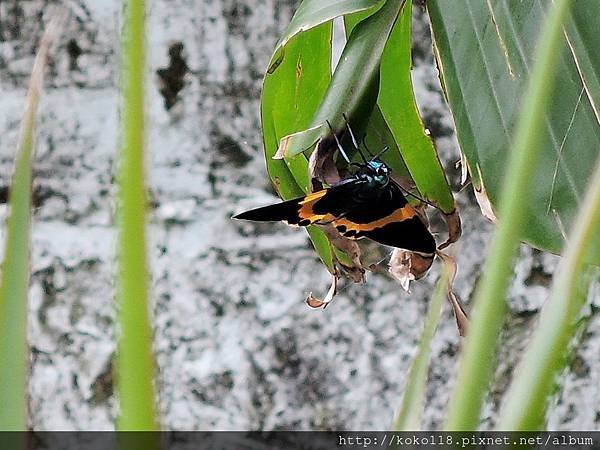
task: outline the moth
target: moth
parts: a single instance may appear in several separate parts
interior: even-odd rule
[[[377,155],[370,155],[372,159],[367,159],[361,151],[350,127],[348,128],[354,146],[362,158],[362,163],[351,163],[331,125],[327,122],[334,136],[338,151],[354,171],[350,176],[330,186],[304,196],[274,204],[254,209],[232,216],[236,219],[255,221],[282,221],[290,225],[301,226],[324,224],[332,224],[340,234],[347,238],[354,239],[368,238],[381,244],[432,256],[436,250],[436,241],[415,209],[408,201],[403,192],[403,188],[392,178],[391,170],[379,157],[387,150],[387,146]]]

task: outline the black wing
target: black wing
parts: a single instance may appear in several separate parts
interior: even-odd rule
[[[283,221],[291,225],[307,226],[314,223],[329,223],[337,218],[342,217],[351,209],[356,207],[355,195],[360,189],[360,185],[365,184],[360,180],[351,177],[329,188],[314,192],[306,196],[250,210],[232,217],[238,219],[257,221]]]
[[[306,226],[317,223],[333,223],[339,232],[346,237],[356,239],[365,237],[386,245],[430,254],[435,252],[435,240],[412,206],[407,201],[398,185],[392,180],[383,188],[374,189],[362,180],[352,177],[329,188],[318,191],[306,196],[251,210],[238,214],[233,218],[257,221],[284,221],[292,225]]]
[[[378,196],[370,199],[369,204],[362,204],[350,210],[341,218],[333,222],[339,232],[344,236],[357,239],[362,237],[366,237],[382,244],[407,250],[430,254],[434,253],[436,249],[435,240],[415,210],[407,201],[400,187],[391,179],[387,186],[381,189]]]

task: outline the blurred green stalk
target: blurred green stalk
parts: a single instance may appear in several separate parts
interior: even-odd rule
[[[122,85],[123,93],[122,148],[118,178],[119,185],[118,214],[119,238],[118,242],[119,260],[118,288],[120,336],[118,345],[117,382],[120,404],[119,430],[157,430],[156,412],[153,379],[155,368],[152,351],[152,333],[149,320],[148,285],[149,276],[146,255],[145,215],[147,202],[145,189],[144,156],[144,88],[145,66],[145,0],[126,0],[125,7],[124,35],[122,49],[123,58]]]
[[[6,223],[5,250],[0,281],[0,431],[18,431],[27,429],[27,375],[29,363],[29,352],[27,344],[27,305],[28,299],[31,220],[31,198],[32,170],[31,163],[34,153],[34,134],[36,113],[43,84],[45,67],[50,46],[57,34],[65,18],[64,14],[55,14],[42,37],[34,63],[28,91],[25,112],[21,125],[21,131],[17,150],[8,206],[9,214]]]
[[[550,298],[545,305],[540,318],[538,327],[522,359],[507,395],[506,402],[498,423],[499,430],[537,430],[543,421],[549,395],[553,386],[554,378],[564,365],[568,345],[575,329],[575,324],[584,302],[585,297],[579,294],[582,275],[592,240],[597,238],[595,231],[600,227],[600,158],[594,173],[590,179],[590,186],[583,202],[572,233],[568,240],[565,253],[557,269]]]
[[[30,161],[33,149],[35,113],[38,101],[38,94],[30,92],[27,109],[23,122],[22,134],[15,163],[15,170],[11,187],[9,205],[10,211],[6,226],[5,250],[0,289],[0,406],[0,430],[26,430],[26,419],[28,348],[26,340],[27,309],[29,278],[29,264],[31,189],[32,178]]]
[[[401,406],[394,424],[394,430],[399,431],[415,431],[420,429],[421,425],[421,419],[423,408],[423,402],[428,375],[431,342],[438,325],[441,311],[446,291],[448,287],[449,277],[448,270],[445,264],[442,264],[442,269],[440,278],[430,302],[429,308],[417,353],[413,362],[404,390],[402,402]]]
[[[475,430],[479,423],[480,411],[495,365],[495,349],[507,308],[505,303],[508,280],[513,271],[513,263],[524,224],[525,212],[528,206],[527,193],[530,189],[539,154],[545,114],[552,95],[555,77],[555,67],[559,60],[563,30],[562,25],[569,12],[571,0],[556,0],[552,5],[539,37],[535,63],[520,115],[513,147],[507,167],[498,209],[499,223],[494,234],[487,263],[483,271],[482,279],[476,290],[470,328],[465,342],[456,386],[449,404],[449,410],[445,426],[446,430]]]

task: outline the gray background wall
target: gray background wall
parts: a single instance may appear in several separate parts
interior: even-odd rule
[[[156,0],[149,2],[148,147],[152,289],[162,423],[165,429],[382,429],[389,426],[400,399],[438,271],[437,264],[425,279],[413,285],[410,296],[384,275],[370,275],[366,285],[343,285],[336,301],[325,311],[311,311],[302,303],[307,292],[324,293],[329,281],[304,232],[279,225],[238,224],[228,219],[233,212],[275,200],[263,165],[258,107],[262,74],[274,45],[297,6],[298,1],[254,0]],[[64,0],[73,14],[52,62],[39,117],[29,327],[31,351],[30,420],[35,429],[112,429],[117,412],[111,371],[115,348],[113,279],[115,256],[113,173],[118,140],[119,0]],[[6,217],[6,193],[27,81],[35,50],[51,0],[0,0],[0,218]],[[558,258],[523,247],[510,293],[511,314],[503,332],[496,380],[485,409],[483,429],[492,425],[500,400],[548,290]],[[586,308],[589,324],[569,371],[560,378],[565,390],[549,408],[550,429],[597,429],[600,423],[600,322],[594,308]],[[426,15],[419,8],[415,13],[414,80],[423,116],[440,150],[453,185],[458,191],[457,146],[432,59]],[[460,340],[448,306],[434,341],[424,420],[425,428],[439,428],[454,379]],[[468,188],[457,194],[465,231],[457,249],[459,268],[456,290],[467,305],[481,270],[492,227],[481,216]],[[168,111],[160,87],[172,88],[183,73],[183,88]],[[182,44],[181,61],[176,50]],[[598,305],[598,294],[590,298]]]

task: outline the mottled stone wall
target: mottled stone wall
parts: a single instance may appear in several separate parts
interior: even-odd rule
[[[262,161],[258,105],[262,74],[274,45],[298,3],[273,0],[156,0],[149,2],[148,145],[152,287],[162,421],[166,429],[384,429],[391,423],[413,355],[438,269],[413,286],[410,296],[384,275],[370,275],[366,285],[343,285],[336,301],[325,311],[310,311],[302,302],[308,291],[325,292],[329,280],[303,232],[280,225],[235,223],[229,219],[233,212],[275,200]],[[120,1],[114,0],[63,0],[73,14],[53,59],[39,116],[29,330],[32,358],[30,389],[31,425],[37,429],[112,429],[117,412],[111,371],[114,357],[114,164],[118,143]],[[5,201],[29,69],[51,0],[0,0],[0,200]],[[505,328],[496,383],[487,407],[484,428],[490,424],[550,283],[557,258],[523,248],[511,292],[511,316]],[[592,316],[570,371],[563,378],[565,393],[551,409],[550,427],[560,429],[595,429],[600,421],[599,317]],[[420,10],[415,15],[415,84],[425,120],[440,149],[453,186],[458,190],[458,151],[432,59],[426,17]],[[439,427],[452,386],[460,342],[449,308],[445,308],[441,326],[434,341],[425,415],[425,427]],[[455,289],[468,306],[480,270],[492,227],[481,216],[468,189],[456,194],[463,218],[464,236],[457,248],[459,273]],[[434,230],[444,229],[434,220]]]

